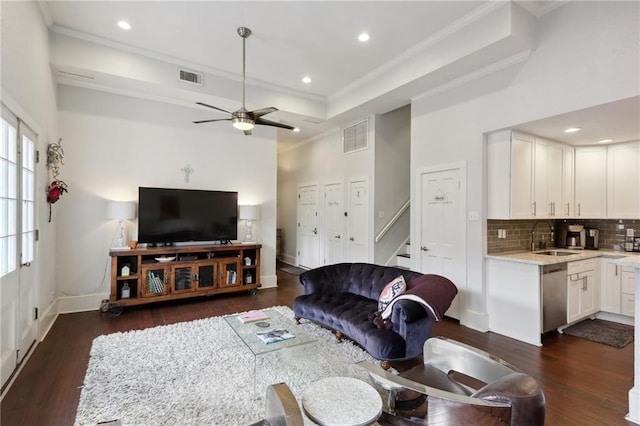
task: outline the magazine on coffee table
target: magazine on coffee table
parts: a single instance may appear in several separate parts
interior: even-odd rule
[[[252,322],[265,320],[269,318],[270,317],[263,312],[263,311],[258,310],[254,310],[245,313],[238,316],[239,320],[243,323],[247,323]]]
[[[264,343],[268,344],[290,339],[295,337],[295,335],[291,333],[287,330],[282,328],[275,328],[270,330],[260,331],[256,332],[256,334]]]

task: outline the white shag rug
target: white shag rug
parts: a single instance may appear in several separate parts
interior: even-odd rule
[[[94,339],[74,425],[95,425],[100,422],[119,419],[123,425],[249,425],[263,418],[265,414],[263,395],[254,395],[254,356],[221,316],[201,320],[101,336]],[[294,351],[278,351],[260,361],[274,364],[265,371],[261,365],[258,381],[269,383],[286,382],[299,401],[307,385],[322,377],[347,376],[370,382],[367,371],[354,364],[365,360],[376,362],[369,354],[348,341],[338,342],[331,332],[307,321],[295,325],[293,311],[286,306],[273,307],[291,321],[291,331],[301,328],[317,337],[321,344],[301,345]],[[285,358],[295,356],[295,360]]]

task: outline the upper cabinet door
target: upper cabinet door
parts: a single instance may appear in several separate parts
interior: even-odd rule
[[[640,141],[628,143],[607,146],[607,159],[608,163],[607,174],[607,213],[609,218],[624,219],[636,219],[640,218]]]
[[[536,137],[534,151],[535,151],[534,162],[534,178],[533,183],[534,193],[533,204],[534,214],[536,218],[545,218],[566,217],[568,215],[563,207],[563,202],[564,161],[565,150],[563,145],[558,143]]]
[[[535,207],[533,203],[533,148],[534,140],[531,136],[513,132],[511,140],[511,217],[515,219],[522,218],[530,218],[535,217]]]
[[[509,131],[500,131],[488,135],[487,142],[487,168],[488,190],[488,219],[529,219],[534,218],[533,196],[533,152],[534,137]]]
[[[607,147],[601,146],[584,146],[575,148],[575,217],[584,218],[607,218]]]

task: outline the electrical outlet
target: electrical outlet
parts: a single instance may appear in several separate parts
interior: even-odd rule
[[[499,239],[503,239],[506,238],[506,229],[498,229],[498,237]]]

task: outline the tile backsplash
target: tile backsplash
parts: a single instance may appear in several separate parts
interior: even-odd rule
[[[531,233],[535,223],[535,237],[536,246],[542,238],[552,247],[554,242],[550,241],[551,235],[549,226],[553,227],[558,220],[487,220],[487,252],[490,254],[509,251],[527,250],[531,249]],[[603,249],[622,249],[628,228],[635,229],[635,236],[640,236],[640,219],[628,219],[572,220],[566,221],[572,224],[580,224],[592,228],[597,228],[600,232],[599,246]],[[501,228],[506,230],[506,238],[498,238],[498,232]]]

